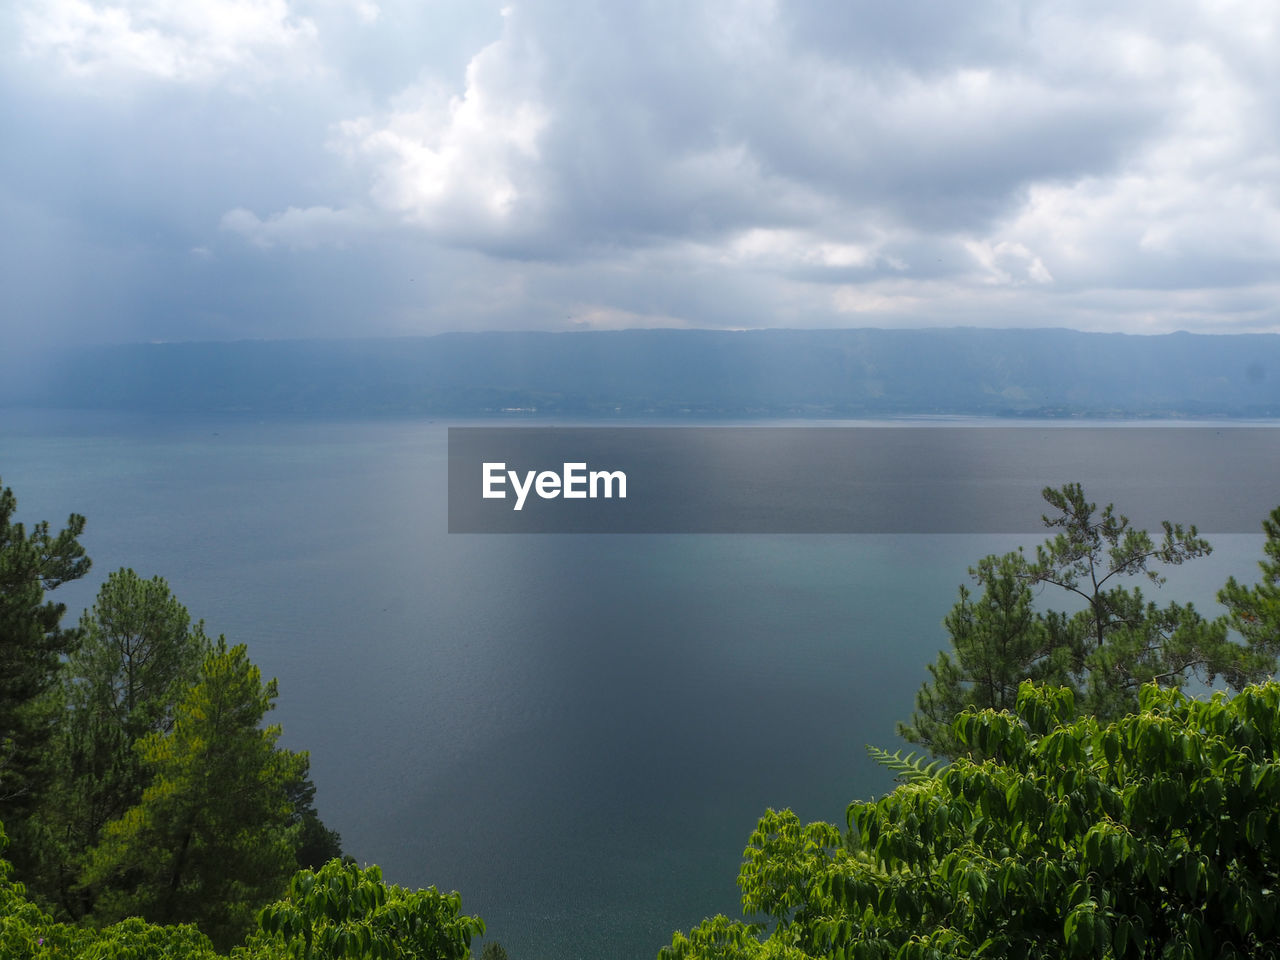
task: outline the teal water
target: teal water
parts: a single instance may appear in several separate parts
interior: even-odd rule
[[[451,536],[446,533],[445,424],[418,422],[219,422],[11,413],[0,420],[0,479],[18,495],[21,519],[61,523],[72,510],[89,517],[84,542],[95,563],[90,578],[57,591],[73,615],[87,605],[107,572],[127,564],[147,576],[160,573],[208,631],[245,644],[266,674],[278,677],[285,746],[310,750],[320,812],[360,862],[378,863],[393,883],[461,890],[465,910],[481,915],[515,960],[652,957],[671,935],[713,913],[737,913],[736,872],[747,837],[764,808],[790,806],[804,818],[843,822],[845,804],[892,788],[889,776],[865,757],[864,743],[897,747],[893,723],[909,715],[915,691],[945,637],[940,625],[971,562],[1036,538],[950,535],[770,536]],[[1180,569],[1163,592],[1207,607],[1227,574],[1254,579],[1261,536],[1214,536],[1215,556]]]

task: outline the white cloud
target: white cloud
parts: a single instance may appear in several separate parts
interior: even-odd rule
[[[506,29],[502,38],[478,52],[467,67],[463,91],[454,94],[438,82],[422,81],[400,95],[393,109],[387,113],[338,123],[332,147],[368,171],[372,202],[410,223],[447,236],[475,237],[529,229],[539,218],[542,200],[539,176],[540,140],[551,118],[537,91],[541,65],[537,50]]]
[[[858,314],[899,315],[918,309],[926,300],[918,293],[910,293],[886,291],[872,287],[849,285],[845,284],[834,288],[831,295],[831,304],[839,314]]]
[[[1007,285],[1026,283],[1048,284],[1054,279],[1040,258],[1020,242],[1007,240],[994,241],[988,240],[971,240],[964,243],[965,248],[982,269],[980,282],[988,284]]]
[[[709,252],[722,264],[782,273],[810,270],[884,269],[900,272],[906,270],[908,265],[900,259],[884,252],[890,237],[882,232],[868,231],[868,239],[855,242],[831,230],[757,227],[738,232],[721,245],[711,248]]]
[[[298,12],[288,0],[27,0],[20,12],[21,48],[29,58],[51,58],[73,76],[84,79],[131,76],[180,83],[207,83],[232,75],[240,83],[283,72],[296,75],[320,68],[317,20]],[[340,0],[338,6],[350,6],[363,23],[374,23],[381,10],[372,0]]]
[[[687,320],[664,314],[646,314],[601,304],[581,304],[573,307],[566,319],[573,329],[610,330],[648,328],[681,328],[690,326]]]
[[[371,230],[375,221],[369,212],[361,208],[333,209],[322,205],[305,208],[290,207],[283,212],[274,214],[263,220],[249,210],[237,208],[225,213],[220,221],[222,229],[239,234],[255,246],[265,249],[281,246],[297,250],[313,249],[322,246],[343,246],[354,237]]]

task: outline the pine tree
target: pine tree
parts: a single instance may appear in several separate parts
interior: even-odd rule
[[[1166,580],[1159,569],[1210,554],[1211,547],[1194,528],[1164,522],[1161,540],[1135,528],[1109,504],[1103,510],[1086,500],[1079,483],[1044,489],[1043,496],[1054,512],[1041,518],[1056,534],[1036,548],[1034,561],[1021,550],[984,559],[970,571],[982,592],[976,599],[962,586],[959,600],[945,622],[953,647],[930,666],[931,680],[922,686],[911,723],[899,725],[899,733],[937,755],[954,756],[960,751],[950,721],[967,706],[1003,710],[1013,706],[1020,681],[1027,679],[1068,687],[1082,712],[1108,721],[1135,710],[1139,688],[1149,681],[1175,688],[1193,677],[1210,684],[1221,678],[1234,690],[1263,679],[1275,669],[1277,646],[1246,635],[1246,644],[1232,642],[1227,618],[1206,619],[1190,604],[1155,605],[1128,581],[1141,577],[1158,587]],[[1076,611],[1033,610],[1033,591],[1040,583],[1055,586],[1074,598]]]
[[[0,820],[10,822],[25,814],[34,801],[40,782],[37,771],[60,714],[46,697],[57,681],[60,659],[76,647],[76,632],[59,626],[66,606],[47,600],[46,594],[64,583],[84,577],[91,564],[77,538],[83,533],[85,519],[76,513],[69,516],[66,528],[54,536],[45,521],[35,524],[28,534],[23,524],[12,522],[17,503],[11,488],[0,488]]]
[[[1026,565],[1019,553],[984,557],[970,572],[983,590],[976,596],[962,585],[958,602],[943,621],[953,644],[953,653],[941,652],[936,662],[928,666],[933,681],[924,685],[917,697],[917,711],[910,725],[900,725],[899,733],[910,741],[926,745],[934,754],[950,756],[960,751],[952,730],[952,720],[968,706],[1005,710],[1015,705],[1020,681],[1031,678],[1059,683],[1067,681],[1063,651],[1052,647],[1046,624],[1033,608],[1033,592],[1027,581]]]
[[[1256,586],[1244,587],[1231,577],[1217,597],[1228,609],[1233,625],[1260,656],[1274,658],[1280,651],[1280,506],[1262,524],[1267,538],[1263,548],[1266,558],[1258,563],[1264,577]]]
[[[284,891],[294,867],[299,828],[289,796],[291,786],[307,777],[308,755],[278,749],[279,726],[259,727],[276,695],[276,681],[264,682],[242,645],[229,648],[221,637],[203,663],[199,681],[177,707],[171,730],[149,734],[139,745],[144,762],[154,774],[139,803],[104,828],[102,843],[93,851],[86,879],[101,890],[95,915],[99,922],[136,914],[157,923],[194,922],[221,948],[233,943],[251,927],[257,910]]]
[[[81,617],[82,645],[70,659],[69,683],[75,692],[71,698],[73,706],[85,706],[112,715],[133,740],[170,725],[175,705],[195,678],[209,645],[201,623],[192,627],[188,611],[172,593],[166,581],[158,576],[145,581],[129,568],[111,573],[99,592],[94,606]]]
[[[143,580],[131,568],[110,573],[91,609],[80,620],[81,645],[70,657],[63,676],[64,713],[53,745],[53,762],[46,799],[35,811],[36,830],[29,831],[28,848],[37,859],[28,872],[29,885],[71,917],[80,919],[92,909],[91,888],[77,887],[88,850],[98,843],[103,827],[139,802],[152,775],[135,746],[148,735],[170,729],[177,705],[193,686],[210,645],[201,624],[191,625],[187,609],[176,599],[162,577]]]

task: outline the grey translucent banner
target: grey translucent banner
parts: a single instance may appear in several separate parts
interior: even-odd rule
[[[1280,429],[1269,427],[1065,427],[1051,426],[753,427],[470,427],[449,429],[449,533],[1041,533],[1042,488],[1080,481],[1089,500],[1113,504],[1138,526],[1157,530],[1162,520],[1195,525],[1204,533],[1259,533],[1262,519],[1280,503]]]

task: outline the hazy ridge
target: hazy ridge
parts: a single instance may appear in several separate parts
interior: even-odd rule
[[[1006,416],[1280,417],[1280,334],[1129,336],[1053,329],[1015,330],[959,328],[914,330],[749,331],[659,330],[553,333],[453,333],[421,338],[134,344],[80,348],[60,354],[39,378],[10,379],[4,402],[63,407],[222,414],[361,415],[387,414],[754,417],[955,414]]]

